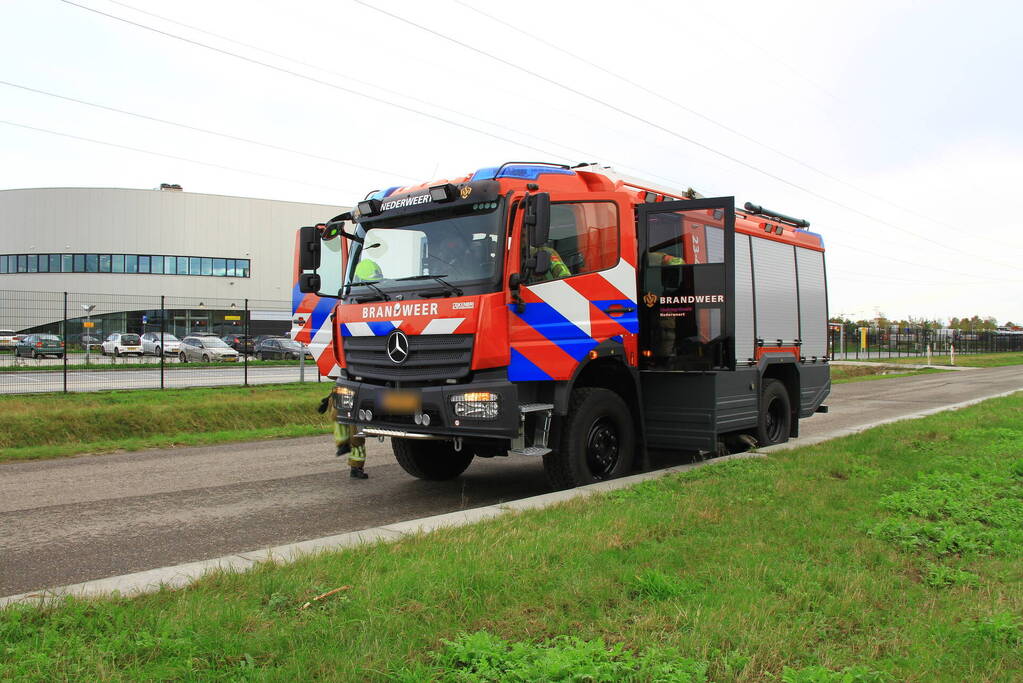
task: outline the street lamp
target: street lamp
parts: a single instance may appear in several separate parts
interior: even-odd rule
[[[95,309],[95,305],[89,304],[81,304],[81,308],[85,311],[87,319],[86,325],[84,327],[90,332],[86,333],[91,337],[91,330],[92,326],[91,319],[91,312]],[[86,365],[88,365],[90,361],[90,346],[88,342],[83,339],[83,343],[85,347],[85,351],[86,355],[85,360]],[[83,334],[83,338],[87,335]]]

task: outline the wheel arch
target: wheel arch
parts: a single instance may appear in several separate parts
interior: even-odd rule
[[[770,359],[766,357],[761,360],[760,378],[761,384],[761,396],[763,391],[763,385],[770,379],[778,380],[784,385],[789,398],[790,410],[790,437],[798,437],[800,395],[800,374],[794,359],[788,359],[778,358]]]
[[[578,388],[600,388],[609,390],[619,395],[630,409],[636,440],[636,458],[633,465],[647,468],[647,461],[643,428],[642,404],[640,397],[638,370],[627,365],[623,345],[608,341],[601,344],[595,349],[595,357],[586,359],[580,363],[572,377],[569,381],[556,384],[553,397],[554,413],[558,416],[565,416],[568,411],[572,392]],[[551,437],[552,443],[556,443],[560,436],[559,420],[555,420]]]

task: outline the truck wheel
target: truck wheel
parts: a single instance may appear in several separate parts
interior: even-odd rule
[[[565,489],[624,476],[631,470],[635,451],[635,435],[631,412],[623,399],[610,390],[598,388],[580,388],[572,392],[568,415],[562,426],[560,443],[555,451],[544,456],[544,467],[550,482],[555,488]]]
[[[773,379],[766,379],[764,384],[757,429],[757,441],[759,446],[765,446],[787,442],[789,437],[791,424],[790,402],[787,389],[781,381]]]
[[[474,456],[472,451],[465,449],[459,452],[455,451],[452,442],[444,441],[423,441],[407,439],[392,438],[392,450],[399,464],[408,474],[421,479],[433,481],[451,480],[464,472],[471,462]]]

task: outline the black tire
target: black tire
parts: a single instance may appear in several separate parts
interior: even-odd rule
[[[211,363],[210,358],[208,355],[204,354],[202,357],[202,362],[207,363]]]
[[[187,357],[185,353],[180,351],[179,356],[179,362],[183,364],[187,363]]]
[[[456,453],[453,443],[448,441],[423,441],[407,439],[391,438],[392,450],[398,462],[407,473],[417,478],[432,481],[441,481],[453,479],[462,474],[472,461],[474,454],[468,448]]]
[[[788,441],[791,427],[791,406],[788,392],[783,382],[775,379],[766,379],[764,383],[759,414],[756,438],[759,446],[767,446]]]
[[[162,348],[156,345],[155,349],[155,353],[154,355],[158,358],[162,356]]]
[[[118,347],[115,346],[114,351],[114,356],[116,357],[120,357],[121,355],[121,353]]]
[[[37,352],[35,350],[31,350],[31,359],[36,360],[38,360],[39,356]]]
[[[631,471],[635,454],[635,431],[631,412],[622,398],[610,390],[598,388],[583,388],[572,391],[568,414],[562,425],[560,442],[555,450],[543,457],[544,468],[552,486],[558,489],[566,489],[624,476]]]

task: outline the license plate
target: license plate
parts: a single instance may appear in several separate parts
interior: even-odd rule
[[[393,414],[411,414],[417,412],[421,407],[421,396],[418,392],[395,391],[388,391],[383,394],[381,402],[384,411]]]
[[[237,357],[226,357],[222,360],[229,362],[233,362],[237,361]]]

